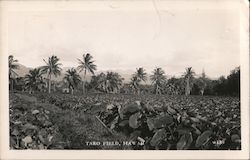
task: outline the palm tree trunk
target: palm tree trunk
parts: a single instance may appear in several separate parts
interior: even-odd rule
[[[48,84],[49,82],[48,87],[48,92],[50,95],[51,91],[51,75],[49,75],[48,78]]]
[[[190,83],[189,85],[190,81],[189,83],[190,79],[191,78],[187,77],[186,86],[185,94],[186,96],[190,95]]]
[[[87,93],[86,92],[85,85],[86,78],[85,80],[86,76],[86,68],[84,72],[83,83],[83,94]]]
[[[10,69],[9,71],[9,90],[12,90],[12,82]]]
[[[202,88],[201,93],[202,97],[204,94],[204,90]]]
[[[54,81],[53,86],[53,90],[55,93],[56,89],[56,85]]]
[[[136,90],[137,90],[137,95],[140,95],[140,88],[138,86]]]
[[[160,94],[159,93],[159,87],[156,83],[156,95]]]
[[[73,87],[71,85],[69,89],[71,89],[71,95],[73,95],[74,91]]]
[[[14,79],[12,79],[11,84],[11,90],[15,89],[14,88]]]
[[[29,92],[30,95],[32,93],[32,89],[30,87]]]

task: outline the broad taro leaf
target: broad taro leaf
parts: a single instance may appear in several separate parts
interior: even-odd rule
[[[110,124],[110,128],[111,130],[115,128],[117,123],[118,123],[119,117],[120,116],[116,116],[112,122]]]
[[[213,132],[209,130],[204,131],[198,138],[197,138],[195,146],[197,147],[201,147],[202,146],[206,143],[207,143],[207,142],[212,134],[213,134]]]
[[[38,130],[38,127],[33,125],[34,124],[28,123],[26,123],[23,127],[23,131],[30,130],[28,129],[33,130]]]
[[[135,140],[141,135],[141,131],[137,130],[133,132],[130,134],[130,140]]]
[[[190,120],[194,123],[199,123],[201,121],[199,119],[194,117],[190,117]]]
[[[112,109],[116,107],[112,104],[108,104],[106,107],[106,110],[111,110]]]
[[[37,110],[33,110],[32,112],[33,116],[35,114],[37,114],[41,111]]]
[[[177,150],[184,150],[189,148],[193,140],[191,132],[185,134],[183,134],[177,144]]]
[[[19,132],[18,129],[15,128],[11,133],[11,135],[17,136],[18,134],[19,136]]]
[[[175,131],[176,132],[180,135],[187,134],[191,132],[192,130],[192,128],[181,125],[178,125]]]
[[[177,114],[176,110],[172,108],[171,108],[169,105],[167,109],[168,113],[172,114],[170,115]]]
[[[157,129],[165,127],[171,124],[172,122],[173,124],[173,120],[172,116],[171,116],[167,114],[162,114],[155,118],[147,118],[147,124],[150,131],[154,129]]]
[[[25,146],[27,146],[27,144],[32,143],[32,140],[31,136],[27,136],[21,140],[24,142]]]
[[[154,119],[152,118],[147,118],[147,124],[150,131],[154,129]]]
[[[192,124],[191,126],[193,129],[195,134],[200,135],[201,133],[201,131],[197,128],[195,124]]]
[[[130,116],[129,121],[129,125],[130,127],[135,129],[139,127],[139,119],[141,118],[142,114],[139,112],[136,113]]]
[[[236,143],[240,143],[241,141],[241,139],[239,135],[235,134],[234,133],[231,137],[231,141]]]
[[[129,121],[128,120],[124,120],[120,122],[119,125],[121,127],[123,127],[129,124]]]
[[[163,114],[165,115],[161,115],[155,118],[154,121],[154,128],[156,128],[156,129],[165,127],[173,123],[173,117],[167,114]]]
[[[140,111],[140,109],[138,105],[136,104],[131,104],[126,106],[122,108],[121,107],[120,114],[120,118],[122,119],[127,115],[131,115],[139,111]]]
[[[152,138],[150,142],[151,146],[157,146],[162,140],[166,138],[167,134],[166,135],[166,130],[164,129],[159,129],[159,131],[158,129]]]

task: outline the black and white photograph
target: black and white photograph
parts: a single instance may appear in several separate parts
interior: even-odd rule
[[[203,151],[245,151],[249,149],[249,80],[249,51],[246,49],[249,31],[247,15],[249,6],[248,1],[240,0],[225,0],[217,1],[213,0],[189,1],[158,0],[132,1],[73,1],[19,1],[1,2],[3,8],[2,31],[6,31],[1,35],[2,45],[0,54],[4,54],[5,68],[1,70],[1,77],[5,77],[6,98],[6,106],[2,102],[1,107],[6,109],[0,115],[4,115],[8,122],[4,125],[8,134],[5,138],[8,146],[7,150],[16,152],[56,150],[57,151],[107,151],[164,151],[164,159],[170,150],[179,155],[184,150],[199,153]]]

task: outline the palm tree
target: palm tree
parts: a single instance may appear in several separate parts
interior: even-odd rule
[[[197,84],[200,89],[201,95],[203,96],[205,88],[207,87],[207,84],[208,78],[207,78],[205,73],[203,69],[201,77],[200,76],[197,80]]]
[[[109,93],[118,93],[120,90],[122,86],[122,81],[124,80],[118,73],[114,72],[107,72],[107,74],[101,73],[100,74],[96,76],[92,76],[91,82],[92,86],[92,88],[96,88],[104,92]]]
[[[140,80],[136,77],[138,76],[133,75],[131,79],[130,80],[129,86],[134,90],[138,93],[136,94],[139,94],[139,84]]]
[[[191,81],[194,77],[195,72],[192,70],[192,67],[188,67],[187,69],[186,67],[186,70],[183,76],[186,83],[185,91],[185,95],[187,96],[190,95],[191,89],[191,84],[190,86]]]
[[[143,81],[146,82],[147,78],[147,74],[143,68],[141,67],[138,69],[137,69],[135,74],[133,75],[138,78],[139,81]]]
[[[140,91],[139,83],[142,81],[146,82],[147,78],[147,74],[143,68],[141,67],[139,68],[137,68],[135,73],[133,75],[131,80],[133,87],[135,87],[136,90],[139,95],[140,93],[139,89]]]
[[[11,90],[13,90],[14,80],[15,77],[19,75],[13,70],[15,70],[19,68],[19,66],[17,63],[19,61],[13,58],[15,57],[12,55],[11,55],[8,57],[9,65],[9,80],[11,84]]]
[[[46,64],[46,65],[41,67],[43,73],[47,73],[48,83],[48,93],[52,92],[51,91],[51,78],[53,74],[56,77],[61,74],[61,70],[63,70],[59,67],[63,64],[59,63],[57,62],[59,62],[59,58],[56,56],[53,55],[47,59],[49,60],[47,61],[44,60],[44,61]]]
[[[97,89],[103,92],[105,92],[106,88],[105,90],[105,84],[106,76],[103,72],[97,75],[93,75],[91,78],[90,85],[89,85],[91,89]]]
[[[122,86],[122,81],[124,80],[118,73],[114,72],[107,72],[105,83],[106,92],[108,93],[113,92],[111,93],[115,93],[119,92]]]
[[[71,94],[73,95],[74,90],[77,85],[78,85],[81,80],[81,78],[77,72],[74,68],[70,68],[72,69],[68,69],[66,72],[64,79],[68,82],[69,87],[69,91],[71,88]]]
[[[94,75],[94,73],[96,69],[96,65],[95,65],[93,60],[92,60],[93,58],[89,53],[85,54],[87,55],[83,54],[83,58],[82,60],[78,59],[79,63],[79,66],[76,68],[81,72],[83,71],[84,72],[83,81],[83,93],[87,93],[85,91],[85,86],[86,76],[87,72],[89,72]]]
[[[44,84],[44,83],[42,75],[43,74],[40,68],[36,68],[34,69],[29,71],[29,74],[25,75],[25,86],[29,91],[30,95],[33,91],[40,89],[38,88],[42,88],[39,86]]]
[[[164,70],[161,68],[156,68],[155,70],[154,68],[153,75],[150,76],[150,78],[152,82],[152,83],[155,87],[155,93],[157,94],[161,94],[161,88],[166,81],[166,78]]]

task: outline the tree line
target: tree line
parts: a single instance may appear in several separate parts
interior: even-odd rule
[[[21,89],[32,93],[36,91],[44,91],[51,93],[52,82],[56,92],[55,86],[59,83],[63,83],[73,95],[75,91],[81,91],[84,95],[88,92],[95,91],[106,93],[129,93],[140,94],[147,93],[177,95],[215,95],[240,96],[240,67],[234,68],[227,77],[222,76],[215,80],[210,79],[204,72],[199,76],[196,75],[192,67],[187,67],[183,75],[179,78],[174,77],[168,78],[162,68],[158,67],[154,69],[151,75],[148,75],[143,67],[138,67],[133,75],[131,75],[130,83],[123,83],[124,79],[117,73],[112,71],[104,73],[96,74],[97,66],[91,54],[87,53],[88,54],[83,54],[81,59],[78,59],[78,67],[68,69],[65,74],[62,82],[53,82],[51,77],[56,77],[60,75],[62,70],[60,60],[57,56],[51,55],[47,60],[43,59],[45,65],[36,68],[31,70],[23,77],[19,77],[16,71],[19,67],[18,62],[13,55],[9,55],[9,86],[10,90],[18,89],[17,83],[21,84]],[[87,83],[86,77],[87,73],[91,75],[91,80]],[[149,79],[152,84],[141,83],[147,81]],[[79,75],[83,73],[83,78]],[[20,91],[20,84],[19,89]]]

